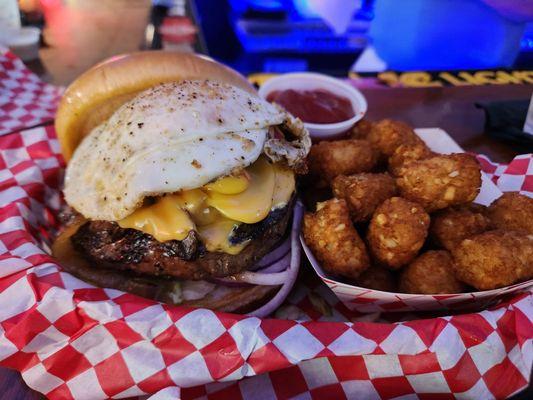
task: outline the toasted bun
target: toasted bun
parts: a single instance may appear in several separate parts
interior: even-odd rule
[[[52,254],[60,263],[63,269],[80,279],[99,287],[117,289],[143,297],[170,304],[174,304],[174,286],[176,281],[153,277],[139,276],[127,271],[104,269],[96,268],[79,254],[72,246],[70,238],[84,221],[80,219],[65,228],[56,239],[52,246]],[[200,307],[227,312],[246,313],[254,310],[265,304],[278,290],[278,286],[221,287],[217,287],[201,299],[195,300],[183,301],[180,305],[195,307]]]
[[[139,92],[159,84],[187,79],[210,79],[231,84],[256,95],[255,90],[241,74],[207,57],[193,54],[159,51],[147,51],[113,57],[95,66],[83,74],[67,88],[60,103],[56,116],[55,123],[56,132],[62,149],[63,156],[67,162],[71,157],[73,152],[84,137],[94,128],[109,118],[118,107],[130,100]]]

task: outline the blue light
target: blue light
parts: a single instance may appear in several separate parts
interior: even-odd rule
[[[435,69],[480,69],[512,66],[520,49],[520,41],[523,35],[525,24],[508,20],[480,0],[405,0],[400,2],[396,0],[377,0],[375,6],[375,18],[371,24],[370,34],[378,55],[387,63],[389,68],[398,70]]]

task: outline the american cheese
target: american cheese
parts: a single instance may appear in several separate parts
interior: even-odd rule
[[[204,242],[208,251],[220,251],[237,255],[247,244],[231,245],[228,239],[234,227],[241,223],[255,223],[265,218],[272,209],[282,206],[290,200],[295,187],[295,180],[292,170],[277,164],[270,164],[263,156],[238,175],[224,177],[201,188],[179,192],[161,197],[153,204],[143,206],[127,217],[117,222],[121,227],[140,230],[151,235],[159,241],[183,240],[191,230],[196,230]]]

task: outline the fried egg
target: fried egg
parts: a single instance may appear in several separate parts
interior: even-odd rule
[[[208,80],[187,80],[179,82],[162,84],[145,91],[123,105],[105,122],[94,129],[77,148],[67,168],[64,192],[67,203],[88,219],[114,221],[123,219],[140,207],[147,196],[154,196],[197,188],[231,172],[248,166],[258,159],[267,141],[269,127],[283,123],[287,119],[284,112],[259,98],[231,85]]]

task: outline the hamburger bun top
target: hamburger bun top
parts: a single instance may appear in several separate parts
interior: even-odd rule
[[[68,162],[79,143],[97,126],[108,119],[122,105],[130,100],[140,92],[162,83],[179,81],[187,79],[207,79],[230,84],[256,96],[256,91],[241,74],[207,57],[193,54],[159,51],[146,51],[112,57],[91,68],[74,81],[66,90],[60,103],[55,120],[55,127],[64,158]]]

